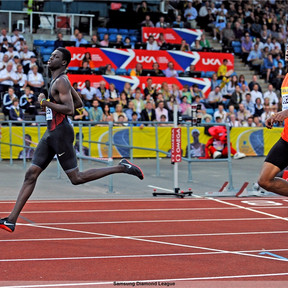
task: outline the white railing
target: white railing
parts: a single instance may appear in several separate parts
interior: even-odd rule
[[[29,32],[32,33],[33,31],[33,14],[35,14],[52,18],[53,20],[49,28],[51,30],[51,34],[55,34],[55,24],[56,20],[55,17],[58,16],[67,17],[71,19],[70,27],[72,35],[74,32],[75,17],[88,17],[90,22],[89,27],[89,35],[92,35],[93,26],[92,22],[95,15],[89,14],[64,13],[52,12],[38,12],[18,11],[14,11],[0,10],[0,13],[7,13],[8,15],[8,32],[11,33],[12,31],[12,19],[14,15],[12,14],[23,14],[23,21],[25,16],[28,16],[30,19]]]

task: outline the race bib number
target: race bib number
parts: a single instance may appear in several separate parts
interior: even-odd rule
[[[46,107],[46,120],[49,121],[47,120],[52,120],[53,118],[53,116],[52,109],[48,107]]]

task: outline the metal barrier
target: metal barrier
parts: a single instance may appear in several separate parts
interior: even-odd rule
[[[129,128],[129,145],[115,144],[113,140],[113,127],[115,127],[113,122],[97,122],[75,121],[73,123],[74,127],[79,127],[79,146],[80,154],[77,156],[79,160],[79,170],[83,172],[83,160],[87,160],[107,164],[107,166],[113,166],[113,146],[128,148],[130,152],[129,155],[131,160],[133,161],[133,149],[156,151],[156,176],[158,177],[161,175],[160,170],[160,159],[161,161],[160,153],[167,155],[170,154],[166,151],[159,149],[159,140],[158,131],[160,123],[163,125],[163,122],[146,122],[136,122],[139,124],[145,124],[155,128],[155,149],[136,146],[133,145],[133,126],[128,124],[133,124],[133,122],[128,122],[126,127]],[[217,126],[225,126],[227,130],[227,138],[228,158],[218,159],[205,159],[191,158],[190,153],[190,145],[188,145],[188,158],[182,157],[183,161],[187,162],[188,168],[188,182],[192,182],[192,162],[227,162],[228,168],[229,190],[233,190],[232,167],[232,163],[230,141],[230,128],[228,124],[223,124],[217,123]],[[88,143],[90,149],[91,144],[100,144],[108,146],[108,159],[106,160],[88,156],[83,156],[83,142]],[[92,141],[91,138],[91,127],[101,123],[109,126],[109,132],[108,142]],[[25,137],[23,137],[23,145],[15,144],[12,143],[12,125],[15,124],[19,126],[19,121],[0,121],[1,126],[4,124],[9,126],[10,136],[9,143],[0,140],[0,144],[10,146],[10,165],[13,165],[12,147],[33,148],[25,145]],[[195,127],[189,122],[180,124],[187,129],[187,137],[188,143],[191,143],[190,138],[190,128]],[[108,192],[113,193],[113,174],[108,177]],[[23,135],[25,135],[25,127],[31,127],[32,121],[22,121],[20,125],[22,126]],[[89,130],[89,139],[84,141],[83,138],[83,133],[82,128],[88,126]],[[57,178],[61,178],[61,168],[59,162],[57,162]],[[38,130],[38,139],[42,138],[40,134],[41,123],[36,123],[36,127]],[[24,148],[23,163],[23,168],[26,168],[26,153]],[[200,126],[210,126],[213,124],[202,124]],[[1,145],[0,146],[0,161],[2,161],[1,154]],[[172,122],[165,122],[168,124],[172,124]]]
[[[33,34],[33,15],[39,15],[48,17],[52,17],[54,21],[52,21],[50,29],[51,30],[51,34],[54,34],[55,26],[55,21],[56,21],[55,17],[58,16],[63,17],[67,17],[71,19],[71,25],[70,23],[71,30],[71,34],[75,33],[74,32],[75,22],[75,17],[86,17],[90,18],[89,29],[89,35],[92,35],[93,30],[93,26],[92,22],[95,15],[89,14],[84,14],[68,13],[48,12],[18,11],[14,11],[0,10],[0,13],[7,13],[8,15],[8,32],[11,33],[12,31],[12,20],[13,14],[24,14],[23,18],[24,20],[24,16],[28,16],[29,18],[30,25],[29,26],[29,32]]]

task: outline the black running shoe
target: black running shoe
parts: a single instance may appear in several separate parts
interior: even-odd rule
[[[8,222],[8,218],[2,218],[4,219],[0,219],[0,228],[5,230],[9,232],[13,232],[15,229],[16,224],[9,221]]]
[[[121,165],[125,167],[125,168],[124,172],[138,177],[141,181],[142,180],[144,179],[144,175],[142,171],[139,167],[125,159],[122,159],[119,163],[119,165]]]

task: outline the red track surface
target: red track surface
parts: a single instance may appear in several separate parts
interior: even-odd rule
[[[30,201],[26,206],[17,225],[15,232],[11,234],[1,230],[0,235],[1,256],[0,261],[0,287],[156,287],[264,287],[288,287],[288,209],[286,198],[248,198],[196,199],[192,198],[178,199],[161,199],[149,200],[99,200],[59,201]],[[0,204],[1,217],[6,216],[13,206],[13,202],[3,201]]]

